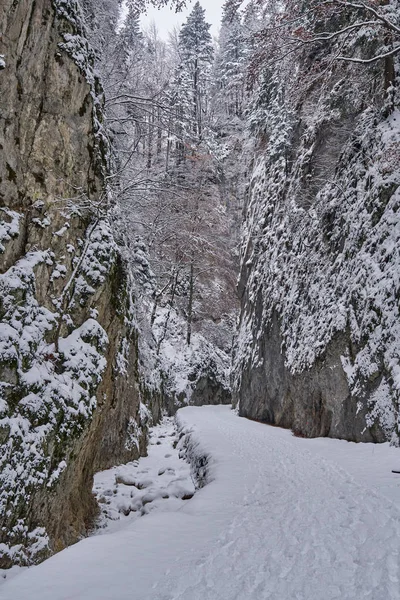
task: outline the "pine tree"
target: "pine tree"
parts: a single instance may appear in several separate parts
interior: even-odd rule
[[[122,51],[126,54],[126,58],[130,57],[134,54],[137,54],[141,52],[143,44],[143,35],[140,26],[140,13],[132,8],[130,8],[118,36],[119,46]]]
[[[170,134],[173,133],[176,140],[175,147],[177,166],[185,160],[186,146],[189,146],[193,137],[193,118],[192,87],[188,72],[183,63],[179,63],[175,68],[173,78],[168,91],[168,101],[171,108],[171,125],[168,137],[170,140]],[[169,157],[171,148],[170,141],[168,144],[166,162],[167,171],[169,164]]]
[[[99,60],[108,59],[110,48],[116,36],[116,30],[122,4],[122,0],[80,0],[80,4],[85,18],[89,40],[96,53]]]
[[[184,85],[190,87],[191,101],[192,107],[190,113],[190,117],[192,121],[192,130],[195,138],[199,141],[202,139],[203,127],[203,119],[208,107],[208,88],[210,72],[213,59],[213,52],[212,39],[209,30],[211,25],[205,22],[205,11],[201,6],[197,1],[185,24],[183,25],[179,35],[179,48],[181,59],[181,67],[184,74],[182,78]]]
[[[214,72],[215,84],[217,88],[216,93],[216,98],[218,106],[224,108],[225,115],[229,117],[234,116],[241,117],[243,110],[243,103],[245,83],[246,51],[246,46],[242,23],[239,14],[236,12],[232,14],[228,11],[227,3],[224,4],[219,41],[219,45]]]

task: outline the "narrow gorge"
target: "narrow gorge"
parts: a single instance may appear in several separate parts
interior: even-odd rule
[[[188,458],[187,444],[202,447],[184,414],[197,418],[209,449],[217,436],[208,438],[202,410],[183,407],[232,404],[238,416],[291,430],[298,438],[331,438],[391,446],[390,453],[399,446],[400,351],[400,107],[399,102],[400,6],[398,0],[357,2],[337,0],[221,2],[219,29],[211,30],[201,3],[188,4],[181,26],[164,39],[155,24],[143,25],[142,16],[150,7],[164,8],[168,1],[66,0],[0,0],[0,569],[36,565],[95,532],[102,508],[92,490],[94,474],[128,463],[135,474],[148,452],[150,429],[177,413],[178,436],[173,449]],[[232,416],[219,407],[206,409],[219,426],[227,449]],[[193,475],[193,490],[180,496],[179,502],[203,487]],[[159,498],[178,506],[165,485]],[[161,424],[159,446],[172,433]],[[189,490],[190,469],[181,467]],[[253,430],[259,445],[264,438],[260,429]],[[283,454],[288,442],[276,439]],[[185,8],[176,0],[172,9]]]

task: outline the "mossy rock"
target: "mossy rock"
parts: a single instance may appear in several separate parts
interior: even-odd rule
[[[0,360],[0,381],[13,385],[17,385],[19,380],[18,373],[18,361],[16,357],[14,358]]]

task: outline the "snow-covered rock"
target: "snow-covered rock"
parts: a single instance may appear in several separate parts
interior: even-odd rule
[[[109,159],[101,122],[102,92],[93,68],[93,55],[85,39],[85,32],[77,3],[62,0],[6,1],[0,7],[1,38],[0,51],[7,55],[6,69],[0,60],[0,148],[0,395],[0,566],[34,563],[84,536],[98,509],[91,492],[93,470],[110,467],[116,461],[133,460],[146,451],[146,431],[150,420],[141,404],[133,311],[132,287],[107,219],[103,177]]]
[[[388,106],[380,64],[370,68],[336,62],[314,82],[308,70],[310,58],[306,51],[298,66],[286,65],[287,75],[266,73],[249,114],[250,137],[253,141],[252,173],[246,200],[239,288],[242,308],[234,360],[234,394],[240,414],[293,428],[299,434],[310,436],[325,435],[361,441],[398,441],[400,384],[399,275],[400,269],[399,184],[400,113],[396,94],[392,112]],[[313,61],[327,49],[313,49]]]

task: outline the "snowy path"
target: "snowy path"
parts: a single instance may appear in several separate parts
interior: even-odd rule
[[[0,600],[326,600],[341,599],[400,600],[400,476],[392,475],[389,470],[400,465],[400,451],[387,446],[359,445],[331,440],[304,440],[293,437],[289,432],[238,418],[226,407],[185,408],[179,415],[181,423],[192,429],[191,440],[198,443],[196,452],[209,455],[210,476],[215,479],[174,512],[154,512],[129,524],[123,530],[86,539],[38,566],[24,572],[0,588]]]

